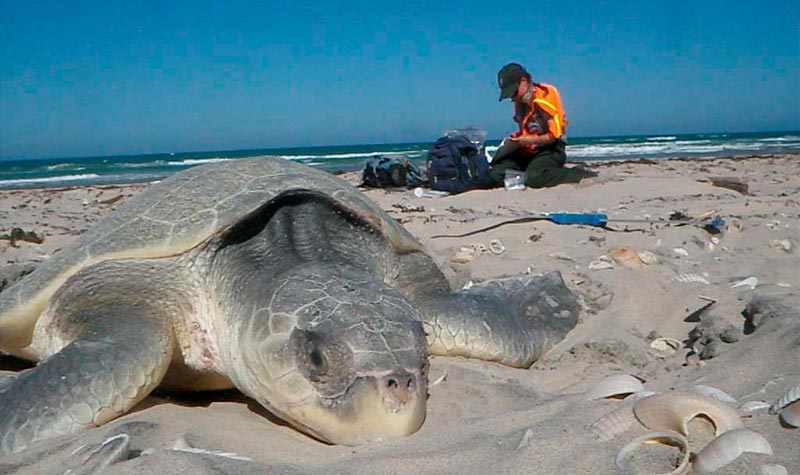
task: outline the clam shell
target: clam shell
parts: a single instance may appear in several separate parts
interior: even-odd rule
[[[786,424],[795,427],[800,427],[800,401],[796,401],[782,409],[779,414],[780,419]]]
[[[680,391],[667,392],[638,400],[634,406],[634,413],[638,420],[646,427],[653,430],[667,430],[679,432],[684,435],[688,435],[688,424],[695,416],[704,415],[711,420],[715,428],[715,435],[719,435],[729,430],[743,426],[742,420],[734,408],[711,397],[699,393]]]
[[[658,263],[658,257],[653,253],[649,251],[637,251],[638,256],[643,263],[649,265]]]
[[[590,430],[595,434],[600,441],[607,441],[626,431],[638,422],[633,412],[633,407],[636,401],[645,397],[651,396],[656,393],[650,391],[639,391],[626,397],[621,406],[602,417],[596,421],[590,426]]]
[[[734,461],[745,452],[751,452],[769,455],[773,454],[770,444],[763,436],[756,432],[746,428],[738,428],[725,432],[713,440],[696,455],[692,466],[695,472],[703,474],[714,472]]]
[[[686,274],[681,274],[675,277],[675,280],[682,283],[699,283],[707,285],[710,285],[710,282],[704,277],[698,274],[692,273]]]
[[[782,409],[786,406],[796,401],[800,400],[800,383],[788,390],[776,400],[776,401],[770,408],[770,413],[776,414]]]
[[[609,254],[616,262],[625,267],[639,269],[644,267],[645,265],[642,261],[637,252],[630,248],[626,247],[616,247],[609,250]]]
[[[733,405],[737,404],[737,400],[725,392],[719,389],[710,386],[700,385],[695,385],[690,388],[691,391],[708,396],[712,397],[724,403],[732,404]]]
[[[666,440],[672,442],[681,448],[682,456],[680,463],[676,468],[669,472],[665,472],[658,474],[647,474],[650,475],[678,475],[684,472],[689,462],[689,444],[687,439],[683,436],[677,433],[670,431],[664,431],[649,433],[635,439],[622,448],[616,457],[615,464],[621,471],[625,471],[624,461],[628,454],[634,451],[639,445]]]
[[[591,388],[586,393],[586,400],[593,400],[616,396],[624,395],[638,392],[644,390],[642,383],[638,378],[625,374],[615,374],[603,378],[599,381]]]

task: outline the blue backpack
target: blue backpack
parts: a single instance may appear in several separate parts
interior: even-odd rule
[[[465,136],[455,135],[457,136],[445,136],[438,139],[428,152],[427,164],[429,185],[433,189],[447,192],[454,194],[478,188],[489,188],[493,186],[493,181],[489,173],[489,164],[483,153]]]

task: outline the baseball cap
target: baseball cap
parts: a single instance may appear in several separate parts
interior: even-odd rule
[[[498,72],[498,84],[501,90],[500,101],[504,99],[513,97],[518,87],[520,81],[523,77],[527,77],[528,73],[523,66],[517,63],[509,63],[501,68]]]

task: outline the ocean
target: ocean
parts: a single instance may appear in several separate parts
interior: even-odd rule
[[[273,155],[333,172],[360,170],[367,159],[377,154],[402,154],[424,166],[427,150],[433,143],[406,143],[400,144],[258,149],[230,151],[189,152],[137,155],[35,159],[0,159],[0,189],[118,184],[157,181],[177,171],[199,165],[262,155]],[[567,150],[570,163],[591,160],[660,159],[719,156],[742,156],[762,154],[800,153],[800,131],[764,133],[722,133],[570,138]],[[486,149],[491,154],[497,147],[499,141],[486,141]]]

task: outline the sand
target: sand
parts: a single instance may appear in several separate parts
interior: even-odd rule
[[[800,155],[594,163],[601,176],[580,183],[541,190],[481,190],[443,198],[418,198],[409,190],[365,190],[366,194],[417,236],[457,288],[499,277],[559,270],[585,306],[578,326],[553,351],[527,371],[474,360],[432,357],[431,381],[443,380],[429,389],[428,417],[420,431],[401,440],[350,447],[325,445],[277,422],[235,391],[190,396],[160,393],[145,400],[133,412],[106,425],[78,435],[47,441],[0,461],[0,473],[61,474],[81,457],[69,454],[83,444],[99,443],[115,434],[127,433],[133,450],[129,459],[112,465],[105,473],[215,474],[310,473],[394,474],[399,473],[462,474],[614,474],[616,452],[646,429],[638,425],[608,441],[599,441],[589,428],[594,421],[620,406],[617,400],[587,401],[583,393],[605,375],[623,373],[641,377],[647,390],[668,391],[703,384],[721,389],[741,402],[760,400],[771,402],[800,380]],[[52,255],[147,184],[51,190],[0,191],[0,235],[16,227],[44,238],[42,243],[0,241],[0,286]],[[776,416],[761,410],[743,417],[744,425],[763,434],[772,446],[774,456],[746,454],[717,474],[756,473],[761,463],[783,464],[790,473],[800,473],[800,430],[783,427]],[[613,230],[540,221],[505,226],[464,238],[432,238],[440,234],[458,234],[529,214],[555,211],[603,212],[613,219],[650,219],[722,217],[727,223],[714,235],[699,225],[611,223]],[[742,311],[754,297],[776,298],[790,306],[745,335]],[[670,448],[653,448],[631,461],[644,469],[666,471],[678,452]],[[703,333],[691,348],[661,354],[649,346],[654,337],[670,337],[685,342],[699,325]],[[235,454],[241,458],[169,450],[180,437],[196,448]],[[701,422],[694,422],[690,441],[695,452],[710,438],[710,429]],[[748,184],[748,193],[712,184],[716,177],[732,177]],[[468,262],[451,261],[465,247],[477,250]],[[0,358],[0,370],[19,371],[19,362]],[[500,255],[484,249],[497,239],[505,249]],[[755,288],[731,285],[749,277],[757,277]],[[629,257],[630,268],[611,256]],[[347,179],[357,184],[358,174],[346,174]]]

